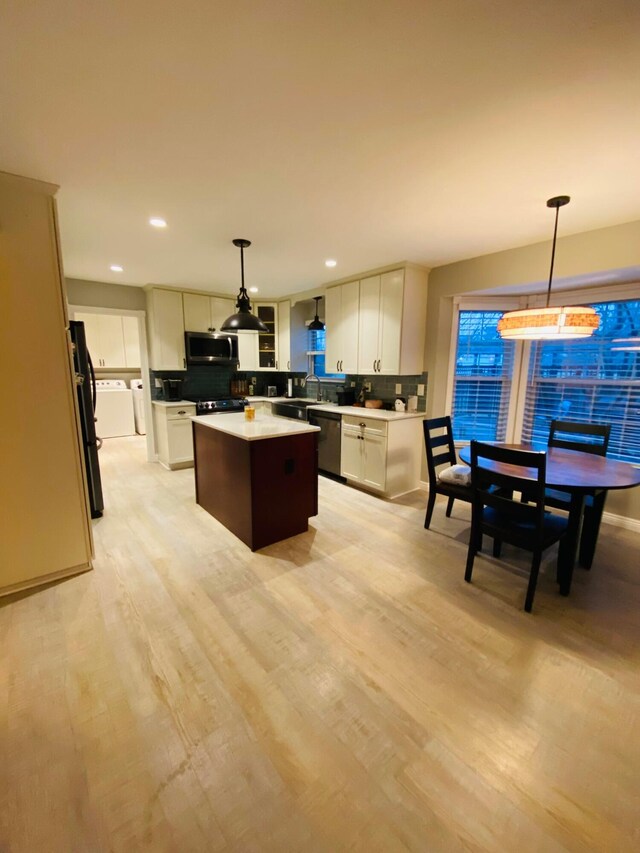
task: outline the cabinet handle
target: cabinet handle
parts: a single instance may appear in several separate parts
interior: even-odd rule
[[[359,425],[362,428],[366,428],[366,423],[364,422],[360,422]]]
[[[278,367],[278,360],[276,360],[275,363],[275,368],[277,371]]]
[[[379,358],[377,363],[378,365],[377,369],[379,373],[381,370],[381,361]]]
[[[185,415],[186,413],[186,411],[184,410],[179,410],[178,413],[180,415]]]
[[[186,358],[183,357],[183,367],[187,368],[186,367]]]
[[[287,370],[290,370],[290,361],[287,361]]]

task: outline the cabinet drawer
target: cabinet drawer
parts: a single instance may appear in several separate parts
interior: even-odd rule
[[[363,429],[370,435],[374,435],[387,436],[387,421],[357,416],[347,415],[342,415],[342,427],[345,432],[359,431]]]
[[[195,406],[182,406],[176,407],[167,408],[166,415],[167,420],[186,420],[193,416],[195,416],[196,412]]]

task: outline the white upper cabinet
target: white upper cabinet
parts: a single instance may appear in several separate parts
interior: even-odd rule
[[[238,347],[239,359],[238,370],[245,371],[259,370],[259,359],[258,350],[259,340],[257,332],[245,331],[238,331]]]
[[[95,368],[126,368],[140,368],[140,349],[137,318],[133,316],[124,316],[113,314],[102,314],[90,312],[81,312],[75,311],[73,319],[84,322],[87,344]]]
[[[149,336],[151,348],[150,367],[154,370],[186,370],[184,333],[185,329],[183,313],[183,295],[181,291],[165,290],[153,287],[147,294]]]
[[[222,324],[227,317],[234,313],[234,300],[230,298],[216,297],[211,297],[204,295],[184,292],[183,296],[184,326],[185,331],[204,332],[219,331]]]
[[[211,321],[210,297],[206,295],[187,293],[182,294],[183,303],[184,331],[202,332],[206,332],[210,331]]]
[[[401,373],[401,335],[403,315],[404,270],[398,270],[360,280],[359,348],[358,357],[358,372],[362,374],[373,373],[396,375]],[[420,373],[421,369],[414,372]]]
[[[428,271],[408,266],[360,280],[360,297],[358,347],[358,374],[403,375],[413,375],[422,373],[424,369],[424,352]]]
[[[358,337],[360,282],[354,281],[327,288],[325,302],[326,345],[325,366],[327,373],[358,373]]]
[[[277,337],[278,343],[278,356],[276,364],[279,371],[289,371],[291,366],[290,316],[291,310],[291,304],[289,300],[278,303],[277,324],[278,333]]]
[[[141,364],[139,330],[138,318],[134,316],[122,316],[122,324],[125,353],[125,361],[127,368],[140,368]]]
[[[222,325],[225,320],[236,312],[235,299],[222,297],[210,297],[211,330],[219,332]]]

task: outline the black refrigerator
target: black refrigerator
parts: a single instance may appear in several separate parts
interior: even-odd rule
[[[73,345],[74,361],[74,368],[76,376],[76,386],[81,425],[85,466],[87,478],[91,513],[92,518],[102,517],[104,507],[98,453],[101,441],[96,435],[95,423],[96,395],[95,375],[86,342],[84,323],[79,321],[70,321],[70,334]]]

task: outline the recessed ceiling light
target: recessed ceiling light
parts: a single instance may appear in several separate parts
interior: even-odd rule
[[[110,270],[114,272],[119,272],[117,273],[123,272],[123,267],[119,265],[115,264],[114,264],[110,266]]]
[[[325,262],[325,266],[330,267],[334,267],[337,265],[337,261],[333,259],[327,259]]]
[[[256,287],[250,287],[249,290],[250,293],[258,293],[259,291],[260,290]]]
[[[149,218],[149,224],[154,227],[159,228],[163,228],[167,227],[167,223],[164,219],[160,218],[154,218]]]

